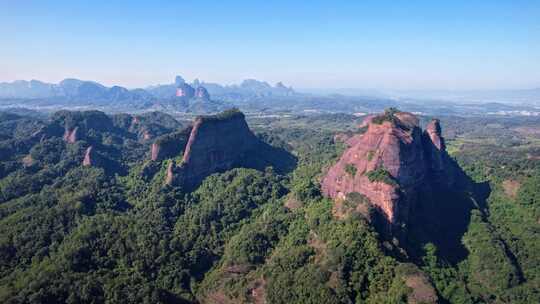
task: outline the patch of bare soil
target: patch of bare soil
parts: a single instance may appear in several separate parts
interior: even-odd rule
[[[251,298],[254,304],[266,304],[265,291],[266,282],[264,279],[260,279],[255,281],[253,289],[251,289]]]
[[[412,289],[411,293],[408,297],[408,303],[412,304],[429,303],[437,303],[438,299],[436,292],[432,285],[429,281],[424,275],[418,274],[413,274],[415,275],[410,275],[405,278],[405,285]]]
[[[509,179],[504,181],[503,181],[502,185],[505,193],[507,196],[513,199],[516,198],[518,191],[521,185],[518,181]]]
[[[301,202],[298,200],[292,195],[290,196],[289,196],[285,202],[284,206],[290,210],[295,210],[302,207],[302,202]]]

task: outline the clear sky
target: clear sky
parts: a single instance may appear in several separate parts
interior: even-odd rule
[[[312,88],[444,89],[483,89],[540,87],[540,1],[498,0],[438,1],[291,1],[97,1],[52,1],[0,0],[0,81],[11,81],[15,79],[37,79],[53,82],[72,77],[132,87],[171,82],[178,73],[188,80],[195,78],[213,82],[236,83],[245,78],[255,78],[272,82],[282,81],[295,87]]]

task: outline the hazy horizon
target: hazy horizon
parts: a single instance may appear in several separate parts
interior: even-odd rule
[[[167,1],[157,4],[135,4],[123,1],[112,3],[100,1],[87,4],[58,1],[44,3],[26,1],[22,3],[0,3],[0,33],[9,39],[0,50],[0,82],[35,79],[55,83],[65,78],[77,78],[96,81],[108,86],[117,85],[132,88],[171,83],[177,73],[190,81],[196,78],[209,82],[232,85],[250,77],[273,84],[279,81],[296,88],[309,89],[443,90],[530,89],[540,87],[540,4],[534,1],[505,2],[501,1],[455,1],[445,4],[422,1],[412,3],[376,2],[350,3],[343,1],[328,3],[317,1],[306,4],[283,2],[236,1],[226,3],[207,1],[202,4],[192,1],[179,3]]]

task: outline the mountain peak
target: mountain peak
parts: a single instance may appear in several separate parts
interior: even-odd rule
[[[448,158],[441,135],[441,129],[438,120],[433,120],[423,133],[419,125],[418,118],[413,114],[390,108],[381,114],[367,117],[362,125],[366,133],[355,135],[347,141],[350,146],[343,154],[337,163],[331,167],[322,181],[322,189],[325,195],[335,199],[337,208],[352,195],[363,196],[363,201],[374,207],[382,213],[389,224],[394,227],[407,222],[409,213],[420,191],[433,181],[431,176],[441,176],[441,171],[449,170]],[[443,183],[451,183],[451,177],[446,180],[437,180]]]
[[[151,150],[152,160],[159,161],[169,157],[173,157],[181,153],[182,157],[181,163],[176,165],[169,163],[166,176],[165,183],[171,185],[179,185],[192,190],[206,177],[214,173],[228,170],[238,167],[262,169],[272,165],[277,171],[285,171],[290,169],[295,160],[293,156],[286,152],[270,146],[257,138],[248,127],[243,113],[237,109],[233,108],[214,115],[198,116],[194,121],[192,126],[181,131],[156,140]]]
[[[177,75],[175,78],[175,82],[174,82],[177,87],[183,85],[185,82],[184,78],[180,77],[182,76]]]

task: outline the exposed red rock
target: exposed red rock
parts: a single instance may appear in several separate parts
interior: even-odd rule
[[[84,158],[83,162],[83,166],[91,166],[94,164],[93,159],[93,147],[91,146],[86,149]]]
[[[159,159],[160,145],[156,143],[153,143],[151,147],[151,158],[154,162],[155,161]]]
[[[186,83],[183,83],[179,85],[176,90],[176,97],[181,97],[189,99],[194,97],[195,93],[195,91],[193,87]]]
[[[426,133],[429,137],[434,146],[439,150],[444,150],[445,146],[444,141],[441,135],[441,130],[440,123],[438,119],[434,119],[426,126],[425,131]]]
[[[174,174],[173,169],[174,165],[173,162],[170,162],[167,167],[166,174],[166,178],[165,183],[169,185],[173,183],[174,178]]]
[[[431,167],[435,170],[443,170],[443,161],[442,157],[441,150],[445,150],[445,146],[444,141],[441,136],[441,130],[440,125],[438,120],[432,120],[427,126],[424,132],[426,141],[426,149],[431,162]]]
[[[334,141],[337,142],[348,143],[346,142],[350,139],[350,135],[346,133],[339,133],[334,136]]]
[[[388,222],[394,225],[407,221],[408,215],[418,195],[418,189],[423,188],[434,170],[444,170],[445,153],[444,142],[440,134],[440,126],[437,121],[431,122],[424,134],[419,126],[419,121],[413,114],[404,112],[393,112],[389,111],[384,114],[366,117],[365,121],[360,126],[367,129],[366,133],[353,136],[346,143],[350,146],[343,154],[337,163],[331,167],[322,181],[322,190],[324,194],[339,201],[345,199],[347,194],[357,192],[363,195],[384,215]],[[374,177],[374,172],[379,172],[378,177]]]
[[[74,143],[79,139],[78,134],[78,127],[73,127],[75,128],[69,129],[66,128],[63,138],[67,143]]]
[[[202,116],[197,118],[194,123],[187,144],[185,148],[181,165],[173,169],[174,173],[174,180],[168,180],[168,183],[180,184],[190,188],[194,186],[207,176],[216,172],[229,170],[241,162],[246,155],[247,151],[252,149],[258,143],[257,139],[249,129],[242,113],[234,110],[224,114],[213,116]]]
[[[202,87],[197,87],[197,88],[195,92],[195,97],[207,100],[211,97],[210,96],[206,88]]]
[[[295,167],[297,159],[284,149],[271,146],[258,138],[252,133],[247,124],[243,113],[236,109],[231,109],[215,115],[200,116],[195,119],[193,125],[181,131],[171,133],[158,137],[152,146],[151,153],[152,160],[159,161],[169,158],[175,158],[174,163],[167,168],[166,184],[183,187],[189,190],[193,189],[208,176],[214,173],[222,172],[239,167],[261,170],[270,167],[281,174],[288,172]],[[182,160],[178,162],[180,156]]]
[[[180,131],[169,134],[164,135],[157,138],[152,145],[151,150],[151,159],[154,161],[159,161],[168,158],[173,157],[183,152],[185,148],[189,138],[192,128],[188,127]]]
[[[96,149],[92,146],[90,146],[86,149],[84,158],[82,164],[84,166],[100,167],[104,167],[106,163],[106,160],[96,152]]]
[[[448,156],[444,139],[441,134],[441,127],[438,119],[434,119],[429,122],[424,131],[424,149],[427,163],[431,172],[431,177],[440,183],[446,184],[447,186],[451,186],[454,182],[454,172],[451,171],[453,167],[448,165]]]
[[[150,140],[152,137],[151,133],[147,130],[144,130],[143,133],[143,140]]]

